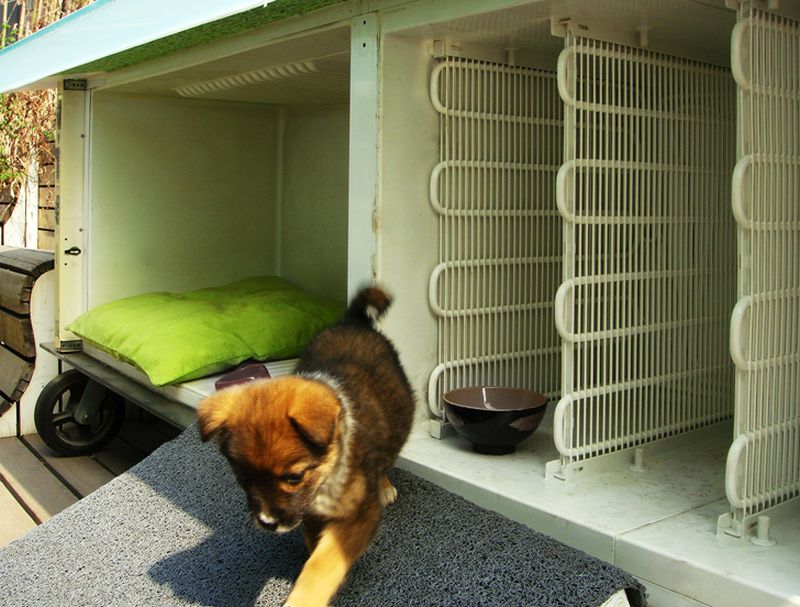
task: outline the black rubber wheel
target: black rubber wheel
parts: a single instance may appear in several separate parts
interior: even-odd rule
[[[116,436],[125,418],[125,406],[124,399],[108,390],[97,412],[87,424],[78,423],[73,416],[88,382],[88,377],[75,370],[69,370],[57,376],[47,384],[40,394],[35,405],[34,418],[37,431],[45,443],[54,450],[64,455],[85,455],[98,451]]]

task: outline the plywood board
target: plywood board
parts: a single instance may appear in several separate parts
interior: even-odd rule
[[[166,424],[163,426],[162,430],[156,429],[151,422],[140,421],[135,419],[128,419],[122,428],[119,437],[134,449],[144,455],[149,454],[164,443],[180,434],[180,430]]]
[[[39,206],[40,210],[45,209],[54,209],[56,201],[56,188],[53,186],[44,185],[40,184],[39,189]]]
[[[40,229],[38,235],[38,248],[46,250],[54,250],[55,246],[55,234],[53,231],[49,231]]]
[[[92,456],[98,463],[117,475],[124,473],[131,467],[139,462],[164,443],[180,434],[180,430],[141,410],[139,412],[145,419],[130,418],[126,420],[119,434],[106,448]]]
[[[39,183],[53,184],[55,183],[56,175],[55,164],[48,164],[41,166],[39,174]]]
[[[39,189],[40,196],[38,216],[38,228],[40,229],[55,230],[55,214],[54,209],[43,203],[49,202],[47,195],[53,188],[40,188]],[[43,195],[45,196],[45,200],[41,200]]]
[[[66,489],[63,485],[33,453],[17,438],[0,438],[0,474],[3,480],[28,507],[41,523],[77,501],[76,496]]]
[[[2,516],[0,516],[0,548],[15,540],[22,536],[32,529],[36,527],[36,523],[19,504],[14,497],[4,485],[0,484],[0,512],[2,512]]]
[[[113,473],[107,470],[90,456],[62,457],[57,454],[45,444],[38,435],[26,435],[24,439],[46,462],[58,474],[82,497],[86,496],[115,477]]]
[[[110,442],[108,446],[91,457],[100,465],[114,474],[119,475],[123,473],[143,459],[148,455],[135,449],[125,441],[119,438],[116,438]]]

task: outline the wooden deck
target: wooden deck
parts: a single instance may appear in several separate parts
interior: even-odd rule
[[[126,421],[119,435],[103,450],[91,456],[67,457],[59,456],[42,442],[39,436],[34,434],[21,437],[0,439],[0,527],[0,546],[4,546],[125,471],[148,455],[162,443],[178,435],[181,431],[139,410]]]

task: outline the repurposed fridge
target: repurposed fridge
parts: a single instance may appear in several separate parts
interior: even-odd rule
[[[645,578],[703,604],[778,604],[797,593],[786,582],[798,563],[800,472],[798,242],[800,125],[798,7],[790,3],[736,2],[517,2],[488,12],[471,3],[458,10],[435,2],[424,19],[400,8],[383,16],[378,267],[378,276],[396,288],[402,303],[385,322],[386,330],[396,339],[431,419],[406,448],[410,468],[568,541],[581,535],[581,547],[631,567]],[[513,455],[492,459],[471,453],[468,442],[450,433],[442,396],[451,389],[486,385],[533,389],[548,395],[551,418]],[[727,553],[734,569],[710,564],[705,578],[682,567],[689,555],[708,564],[722,557],[725,538],[749,539]],[[740,571],[749,570],[779,600],[749,593]],[[756,561],[743,545],[780,550],[769,566]]]

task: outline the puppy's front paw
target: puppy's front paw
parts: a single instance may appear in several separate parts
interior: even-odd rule
[[[296,607],[291,603],[287,602],[285,603],[284,603],[283,607]],[[322,607],[330,607],[327,605],[322,605],[324,606],[319,606]]]
[[[389,481],[388,477],[384,476],[381,485],[379,493],[380,504],[385,507],[396,501],[398,494],[396,487]]]

